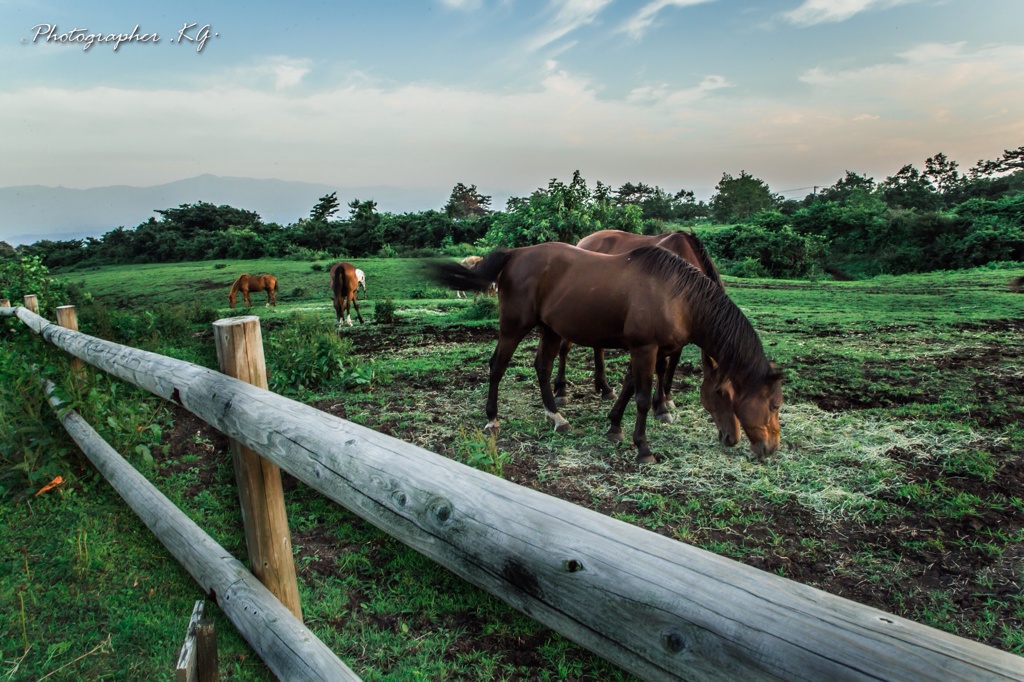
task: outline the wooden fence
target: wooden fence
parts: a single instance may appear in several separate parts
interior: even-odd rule
[[[1024,680],[1024,659],[750,567],[522,487],[208,369],[61,328],[21,308],[0,310],[0,315],[16,315],[44,339],[96,367],[180,405],[338,503],[457,574],[601,656],[646,679],[729,680]]]

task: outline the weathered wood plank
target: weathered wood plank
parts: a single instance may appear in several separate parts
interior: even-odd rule
[[[276,676],[283,680],[356,680],[360,679],[237,560],[200,528],[141,475],[108,444],[73,410],[60,411],[60,400],[51,396],[50,401],[67,431],[90,460],[160,541],[218,605]]]
[[[203,615],[205,602],[199,599],[195,604],[186,631],[186,635],[180,652],[175,671],[175,682],[196,682],[198,675],[198,659],[196,633],[195,629]]]
[[[179,403],[231,437],[240,440],[293,475],[449,569],[602,656],[646,679],[737,680],[1024,680],[1024,659],[752,568],[511,483],[204,368],[64,330],[18,308],[19,317],[49,341],[100,369]]]
[[[251,570],[301,622],[302,614],[280,471],[278,466],[266,460],[237,440],[231,439],[231,449],[236,483],[238,491]],[[213,323],[214,338],[219,368],[222,373],[263,389],[268,385],[259,318],[254,315],[219,320]]]

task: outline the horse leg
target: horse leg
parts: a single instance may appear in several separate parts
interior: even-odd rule
[[[352,305],[355,310],[357,318],[361,324],[364,324],[364,321],[360,313],[358,303],[354,295],[351,300]],[[351,327],[351,320],[348,321]]]
[[[594,348],[594,374],[595,390],[600,393],[603,400],[614,400],[616,396],[614,391],[610,386],[607,380],[604,358],[604,350],[600,348]]]
[[[635,398],[637,409],[637,413],[633,436],[633,441],[638,450],[637,459],[638,463],[654,463],[656,460],[650,449],[646,436],[646,422],[651,403],[651,392],[657,360],[657,348],[652,346],[633,350],[631,354],[631,374],[636,390]]]
[[[620,443],[624,440],[624,436],[621,424],[622,417],[626,407],[633,396],[635,391],[635,386],[631,372],[627,371],[621,390],[609,414],[610,425],[606,433],[606,437],[616,443]]]
[[[558,413],[556,400],[553,393],[550,380],[555,356],[559,351],[562,339],[548,327],[542,327],[541,338],[535,361],[535,367],[546,416],[554,422],[556,432],[567,432],[570,427],[569,423]]]
[[[667,382],[671,381],[671,375],[667,374],[669,363],[669,358],[659,356],[656,361],[655,370],[655,374],[657,381],[654,391],[653,404],[656,419],[663,423],[671,423],[673,418],[669,410],[667,394],[668,390]]]
[[[249,289],[243,289],[243,295],[244,305],[247,307],[252,307],[252,303]]]
[[[670,410],[675,410],[675,405],[672,396],[674,377],[676,371],[681,357],[681,350],[668,357],[668,363],[665,372],[665,376],[663,392],[666,408]]]
[[[509,334],[499,332],[498,343],[489,361],[489,382],[488,395],[485,410],[488,421],[483,432],[489,435],[497,435],[500,429],[498,421],[498,388],[514,353],[522,339],[529,330]]]
[[[556,405],[565,405],[569,403],[569,399],[565,396],[566,380],[566,364],[568,352],[572,345],[569,341],[563,339],[559,345],[558,356],[558,371],[554,382],[555,402]]]

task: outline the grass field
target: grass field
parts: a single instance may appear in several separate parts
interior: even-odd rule
[[[659,464],[639,467],[631,447],[616,447],[603,438],[608,406],[591,393],[588,354],[578,349],[570,357],[570,434],[554,434],[543,417],[533,369],[534,336],[523,343],[501,386],[502,433],[494,450],[481,438],[487,360],[493,348],[496,324],[486,308],[429,285],[415,260],[375,259],[352,261],[367,272],[369,301],[359,303],[366,323],[334,334],[327,274],[329,263],[270,260],[114,267],[61,273],[94,297],[79,313],[83,331],[212,366],[211,320],[252,311],[262,319],[271,383],[291,397],[553,495],[760,568],[1024,656],[1024,403],[1024,295],[1009,292],[1006,282],[1024,266],[843,282],[727,279],[727,287],[787,376],[780,452],[766,463],[750,460],[744,448],[722,449],[696,397],[699,363],[696,349],[687,349],[677,377],[675,422],[648,429]],[[6,549],[0,574],[0,679],[52,679],[166,679],[199,589],[75,451],[37,396],[27,365],[34,360],[58,374],[64,360],[32,340],[25,329],[7,329],[2,336],[0,426],[14,438],[0,470],[4,503],[0,539]],[[286,494],[306,623],[366,680],[617,680],[630,676],[453,576],[286,476]],[[94,375],[80,407],[94,426],[194,520],[237,557],[246,557],[225,439],[186,413]],[[227,309],[228,286],[242,272],[273,272],[280,280],[279,306]],[[227,679],[269,679],[261,663],[220,615],[221,674]],[[395,305],[395,323],[374,323],[385,298]],[[57,474],[68,482],[37,498],[32,493]],[[609,377],[622,377],[623,357],[610,352]]]

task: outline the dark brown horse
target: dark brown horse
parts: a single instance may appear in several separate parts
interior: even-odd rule
[[[273,275],[267,274],[252,276],[243,273],[235,281],[231,287],[229,294],[229,307],[233,308],[236,302],[237,295],[240,291],[243,296],[243,305],[251,307],[252,305],[250,294],[254,292],[266,291],[268,295],[266,306],[276,306],[276,293],[278,289],[277,279]]]
[[[341,262],[336,264],[331,268],[330,273],[333,303],[337,318],[337,323],[340,328],[344,324],[351,327],[350,305],[354,308],[360,324],[364,322],[360,314],[357,300],[358,280],[355,267],[348,262]]]
[[[718,271],[702,243],[693,232],[676,231],[650,236],[615,230],[601,230],[585,237],[577,243],[577,247],[599,253],[614,254],[624,253],[643,246],[657,246],[668,250],[692,264],[724,290],[724,284]],[[702,367],[704,375],[700,390],[701,402],[712,418],[718,430],[720,443],[727,446],[734,446],[740,438],[740,425],[727,396],[715,390],[717,383],[714,373],[715,362],[702,351]],[[674,407],[671,396],[673,379],[680,357],[678,353],[662,361],[657,374],[658,380],[654,395],[653,404],[656,418],[667,423],[672,421],[670,409]],[[615,395],[606,377],[603,349],[594,348],[594,388],[606,399],[613,399]],[[565,371],[567,355],[572,344],[563,340],[559,352],[558,368],[554,384],[556,404],[563,405],[568,402],[565,396]]]
[[[452,262],[436,266],[435,276],[442,284],[457,289],[481,291],[496,280],[500,292],[499,339],[490,362],[490,380],[486,410],[488,431],[498,431],[497,388],[520,341],[536,326],[542,333],[535,364],[545,411],[559,432],[568,429],[568,423],[558,412],[550,382],[554,359],[562,339],[592,348],[622,348],[630,353],[630,370],[610,419],[609,438],[621,440],[621,409],[634,394],[638,411],[633,436],[640,462],[654,462],[645,433],[656,362],[677,352],[689,342],[697,345],[717,360],[717,389],[728,397],[755,454],[762,458],[774,454],[780,442],[778,411],[782,401],[782,376],[767,359],[757,333],[722,288],[689,263],[660,247],[644,247],[619,255],[598,254],[562,243],[553,242],[491,253],[472,270]]]

